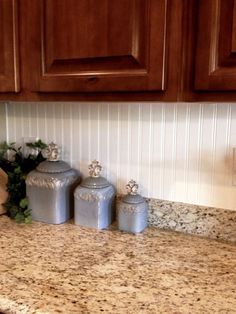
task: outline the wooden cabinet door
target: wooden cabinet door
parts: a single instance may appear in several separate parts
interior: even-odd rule
[[[236,0],[198,0],[198,22],[196,57],[195,80],[195,90],[221,91],[236,91]]]
[[[0,92],[15,92],[19,91],[19,77],[18,54],[18,34],[17,36],[18,28],[17,5],[17,0],[1,0],[0,3]]]
[[[29,82],[31,90],[45,92],[79,92],[122,91],[165,91],[167,44],[166,36],[167,14],[167,0],[28,0],[24,0],[24,18],[28,25],[27,39],[28,43],[28,61],[31,74]]]

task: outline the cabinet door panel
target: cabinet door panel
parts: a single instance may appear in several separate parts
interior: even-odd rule
[[[1,0],[0,3],[0,92],[15,92],[19,91],[18,54],[18,38],[17,33],[18,29],[17,8],[17,0]]]
[[[198,32],[196,56],[195,85],[195,89],[200,90],[236,90],[236,0],[199,0],[198,23]]]
[[[30,83],[32,89],[38,91],[59,91],[63,92],[78,91],[88,92],[93,91],[120,91],[165,90],[166,70],[166,38],[167,0],[161,0],[45,0],[29,0],[25,11],[28,15],[27,21],[33,25],[29,31],[29,47],[33,57],[29,61],[32,72]]]

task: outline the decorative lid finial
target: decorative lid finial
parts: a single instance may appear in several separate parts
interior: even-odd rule
[[[90,176],[95,178],[100,176],[100,173],[102,169],[102,167],[97,160],[93,160],[91,164],[90,164],[88,168],[89,170],[89,174]]]
[[[58,161],[60,156],[60,151],[58,145],[52,142],[49,144],[48,144],[47,148],[45,150],[44,155],[47,159],[49,161]]]
[[[132,180],[130,180],[126,186],[127,192],[128,194],[133,195],[137,195],[138,187],[138,183],[137,185],[136,181]]]

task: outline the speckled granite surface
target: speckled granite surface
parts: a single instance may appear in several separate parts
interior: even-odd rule
[[[168,201],[153,199],[147,199],[149,206],[149,225],[167,229],[199,235],[215,239],[221,239],[234,242],[236,243],[236,211],[194,205]]]
[[[236,313],[236,246],[232,244],[153,228],[147,228],[143,234],[135,235],[106,230],[100,231],[76,226],[70,223],[55,226],[38,223],[30,225],[19,225],[2,215],[0,219],[0,312],[21,314],[28,313],[48,314],[53,313],[90,313],[135,314],[139,313],[156,314],[166,313],[170,314],[185,313],[223,313],[231,314]]]

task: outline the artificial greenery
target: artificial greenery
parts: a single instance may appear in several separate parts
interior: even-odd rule
[[[28,173],[37,167],[37,165],[45,159],[42,154],[42,150],[48,146],[40,140],[33,143],[26,143],[26,146],[32,151],[25,157],[22,151],[22,147],[16,147],[15,143],[8,144],[5,142],[0,145],[0,167],[7,173],[8,177],[7,190],[9,194],[7,201],[3,204],[7,210],[8,216],[19,222],[31,223],[31,211],[28,207],[28,200],[26,196],[26,187],[25,180]]]

